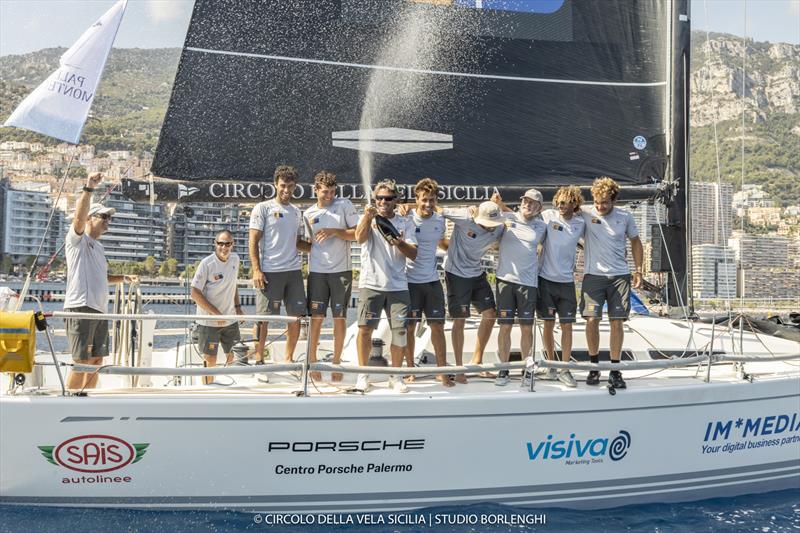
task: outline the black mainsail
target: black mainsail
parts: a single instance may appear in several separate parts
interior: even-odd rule
[[[498,189],[550,188],[566,183],[588,185],[597,175],[610,175],[627,187],[626,198],[652,194],[652,188],[635,189],[663,181],[669,161],[672,26],[680,23],[671,0],[576,1],[572,0],[366,0],[197,0],[152,169],[155,177],[192,181],[188,184],[154,181],[159,201],[243,201],[271,196],[271,172],[278,163],[294,164],[306,180],[322,167],[337,172],[344,196],[359,197],[365,154],[373,178],[391,177],[407,185],[429,175],[446,187],[445,200],[480,200]],[[150,194],[150,183],[126,182],[125,193],[139,200]],[[307,186],[300,191],[307,198],[311,192]]]

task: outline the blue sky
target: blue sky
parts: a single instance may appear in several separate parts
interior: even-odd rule
[[[70,46],[88,26],[113,4],[115,0],[0,0],[0,55],[18,54],[56,46]],[[746,34],[758,41],[800,43],[800,0],[691,0],[692,28],[698,30],[707,29],[739,35]],[[177,47],[182,45],[193,4],[193,0],[129,0],[127,11],[115,43],[116,47]],[[582,0],[587,1],[613,1],[609,0]]]

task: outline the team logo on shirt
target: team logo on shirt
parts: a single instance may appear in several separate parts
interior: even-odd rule
[[[564,229],[565,228],[561,225],[557,223],[553,223],[552,229],[559,231],[563,231]]]
[[[594,216],[591,220],[591,223],[594,224],[602,224],[602,221],[599,219],[595,217]]]
[[[278,212],[274,212],[276,213],[273,213],[274,218],[278,219],[280,218],[284,218],[284,213]]]
[[[477,234],[471,230],[467,232],[467,236],[474,239],[475,238],[477,237]]]
[[[421,229],[420,227],[416,227],[415,232],[416,233],[421,233]]]
[[[218,273],[213,276],[213,280],[215,281],[219,281],[223,279],[223,277],[224,277],[222,273]]]
[[[312,219],[312,224],[316,224],[320,223],[320,219],[319,217]]]

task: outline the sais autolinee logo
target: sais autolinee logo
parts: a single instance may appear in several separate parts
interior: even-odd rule
[[[535,444],[531,442],[527,443],[528,456],[531,461],[542,460],[564,460],[566,464],[588,464],[602,462],[607,457],[614,461],[619,461],[625,457],[631,445],[631,433],[621,429],[616,437],[599,437],[584,439],[572,432],[567,439],[557,439],[552,435],[548,435],[546,439]]]
[[[78,472],[95,474],[106,473],[118,470],[135,463],[142,459],[150,443],[136,443],[132,444],[118,437],[107,435],[82,435],[68,439],[55,446],[38,446],[43,456],[51,463]],[[107,476],[97,476],[97,478],[87,478],[95,481],[81,481],[84,482],[113,482],[104,479],[98,480]]]

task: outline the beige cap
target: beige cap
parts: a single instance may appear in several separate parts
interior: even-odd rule
[[[541,192],[536,189],[532,188],[533,189],[528,189],[520,199],[525,198],[539,202],[541,204],[543,204],[543,196]]]
[[[495,203],[491,201],[485,201],[480,204],[473,220],[478,224],[489,227],[495,227],[504,223],[499,206]]]
[[[105,207],[103,204],[95,203],[90,206],[89,212],[89,216],[106,214],[110,215],[114,215],[116,213],[116,209],[114,208]]]

